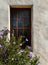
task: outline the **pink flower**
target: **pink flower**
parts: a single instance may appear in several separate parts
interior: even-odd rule
[[[0,43],[0,48],[2,48],[2,45]]]
[[[2,34],[0,34],[0,37],[4,35]]]
[[[4,32],[3,28],[1,31],[2,32]]]
[[[28,56],[31,58],[32,58],[32,52],[30,52]]]
[[[27,37],[25,40],[28,42],[28,41]]]
[[[7,30],[8,33],[10,33],[10,30]]]
[[[20,43],[20,46],[22,46],[22,43]]]
[[[31,50],[31,47],[30,46],[26,46],[29,47],[27,48]]]

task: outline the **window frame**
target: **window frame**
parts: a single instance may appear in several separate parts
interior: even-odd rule
[[[14,7],[10,7],[10,12],[11,10],[11,8],[15,9],[13,8],[18,9],[20,8],[21,9],[27,9],[25,8],[30,9],[30,44],[31,42],[31,7]],[[11,21],[11,15],[10,17],[10,29],[12,33]]]

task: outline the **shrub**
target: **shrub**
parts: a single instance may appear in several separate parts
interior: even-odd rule
[[[33,58],[33,54],[30,46],[26,46],[23,50],[22,46],[23,46],[25,41],[22,41],[22,36],[19,36],[19,38],[17,40],[12,32],[10,40],[8,38],[8,34],[10,31],[9,30],[5,28],[5,29],[1,31],[2,33],[0,35],[0,65],[38,65],[39,61],[39,56],[38,58],[36,54]],[[26,38],[26,40],[27,40],[27,39]]]

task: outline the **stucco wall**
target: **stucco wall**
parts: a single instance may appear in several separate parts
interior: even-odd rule
[[[8,22],[8,7],[6,2],[2,0],[0,0],[0,29],[4,28],[2,27],[9,25],[7,24]]]
[[[33,16],[32,27],[33,33],[32,31],[33,36],[32,34],[33,38],[33,53],[36,53],[40,55],[40,64],[38,65],[48,65],[48,0],[0,0],[0,29],[4,28],[2,27],[4,26],[8,26],[6,27],[10,28],[10,5],[33,5]]]
[[[34,13],[33,18],[33,23],[34,37],[34,50],[39,53],[39,54],[41,57],[41,65],[48,65],[48,1],[46,0],[35,0],[37,1],[33,0],[34,2],[33,1],[34,8],[33,6],[34,10],[33,8],[33,15]]]

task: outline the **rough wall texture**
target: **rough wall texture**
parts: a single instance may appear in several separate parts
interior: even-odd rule
[[[33,22],[34,36],[34,50],[40,54],[41,58],[41,65],[48,65],[48,58],[47,60],[48,56],[48,1],[46,0],[47,1],[43,0],[42,1],[40,0],[35,0],[37,1],[34,0],[33,3],[34,7],[33,8]]]
[[[7,15],[8,11],[8,7],[6,2],[2,0],[0,0],[0,29],[1,29],[5,26],[7,26],[8,20],[8,13]]]
[[[8,7],[11,5],[33,5],[33,19],[32,23],[33,33],[33,52],[39,54],[40,56],[40,64],[38,65],[48,65],[48,0],[0,0],[0,29],[4,28],[3,27],[3,26],[7,26],[8,28],[8,24],[9,20],[8,20],[10,16],[9,14],[8,16],[8,10],[9,12]]]

